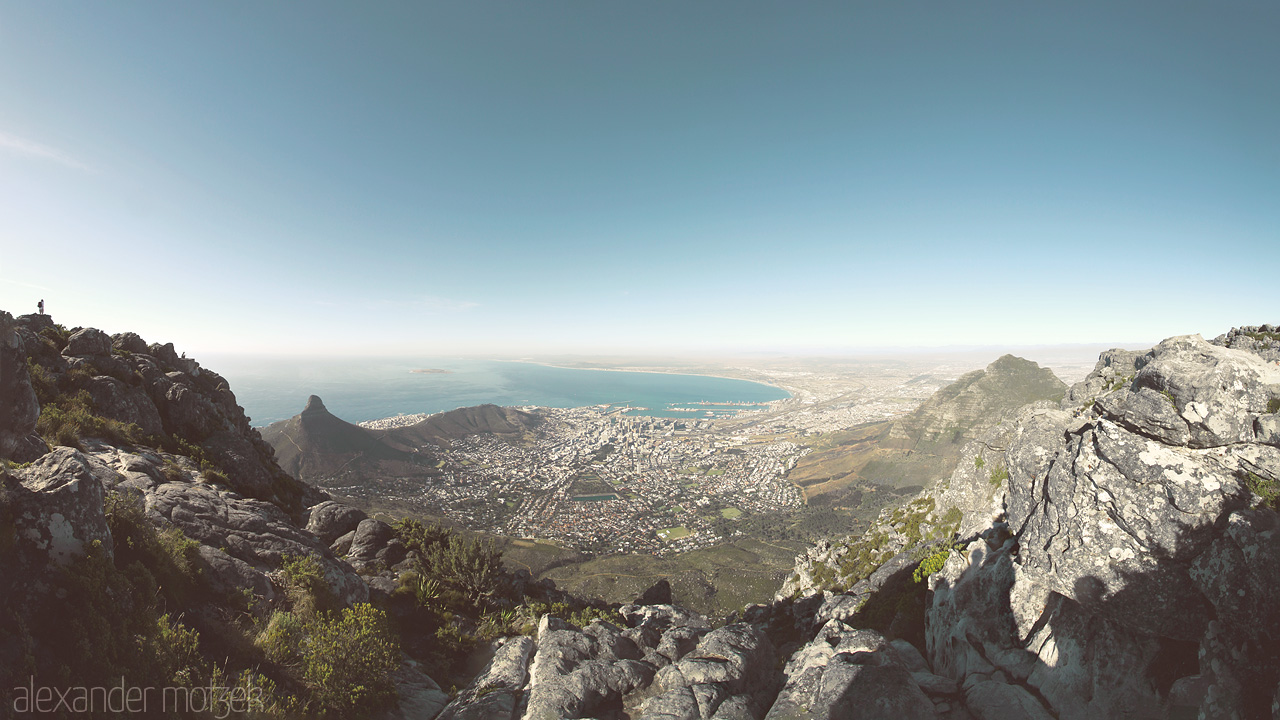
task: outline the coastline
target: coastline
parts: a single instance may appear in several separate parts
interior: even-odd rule
[[[708,377],[754,383],[784,391],[789,397],[774,401],[763,401],[766,402],[777,402],[796,398],[796,391],[772,381],[765,381],[727,375],[684,371],[653,369],[641,369],[626,367],[582,367],[563,365],[541,361],[522,359],[516,360],[501,360],[501,362],[515,362],[567,370],[588,370],[608,372],[622,372],[671,375],[681,375],[693,377]]]

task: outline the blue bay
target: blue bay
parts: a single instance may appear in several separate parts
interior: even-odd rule
[[[297,415],[311,394],[320,396],[333,414],[354,423],[402,414],[431,413],[487,403],[509,406],[577,407],[603,404],[646,408],[632,413],[668,417],[702,418],[789,397],[786,390],[750,381],[706,376],[561,368],[528,363],[451,358],[335,359],[253,358],[231,356],[206,359],[205,365],[223,375],[256,427]],[[413,373],[414,369],[437,369],[447,373]]]

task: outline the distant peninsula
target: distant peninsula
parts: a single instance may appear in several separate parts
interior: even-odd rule
[[[454,371],[444,369],[426,368],[424,369],[413,369],[409,372],[421,374],[450,374]]]

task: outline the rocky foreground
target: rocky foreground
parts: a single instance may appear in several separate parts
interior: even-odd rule
[[[1266,326],[1240,329],[1211,343],[1195,335],[1168,339],[1144,354],[1111,350],[1059,405],[1039,402],[1010,415],[965,446],[958,469],[859,537],[826,542],[807,551],[773,604],[751,606],[720,622],[677,607],[660,586],[636,602],[574,624],[545,613],[524,634],[504,633],[481,673],[450,697],[406,654],[394,663],[387,717],[552,720],[558,718],[774,719],[791,718],[1280,718],[1280,334]],[[124,620],[155,605],[138,587],[177,603],[176,583],[154,566],[130,565],[95,598],[78,597],[66,573],[102,570],[94,561],[138,555],[141,535],[123,533],[121,498],[139,498],[145,523],[172,540],[203,589],[183,598],[184,619],[211,639],[222,629],[253,623],[259,647],[281,619],[306,618],[296,579],[299,558],[306,560],[337,609],[402,597],[411,549],[392,527],[332,500],[281,472],[220,377],[166,347],[86,328],[67,334],[40,316],[0,316],[0,456],[6,460],[0,510],[0,675],[9,687],[29,673],[68,682],[76,646],[111,635],[108,627],[75,624],[83,607],[112,608]],[[273,707],[270,713],[368,717],[372,709],[323,694],[325,685],[290,663],[272,659],[284,691],[313,692],[312,705]],[[165,614],[155,654],[172,656],[182,635]],[[272,652],[229,646],[200,652],[269,660]],[[555,599],[554,590],[523,581],[518,595]],[[171,679],[174,667],[206,667],[192,661],[150,669]],[[61,625],[77,628],[68,644],[54,643]]]

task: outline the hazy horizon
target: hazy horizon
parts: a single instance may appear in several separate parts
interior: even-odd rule
[[[724,355],[758,352],[849,355],[1057,345],[1146,346],[1166,337],[1279,321],[1280,289],[1264,268],[1280,266],[1280,85],[1270,77],[1280,64],[1280,3],[1191,4],[1086,2],[1060,6],[983,2],[960,5],[707,3],[378,4],[28,3],[0,0],[0,309],[26,314],[43,298],[56,321],[172,342],[188,354]]]

